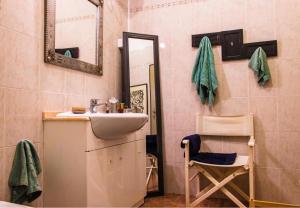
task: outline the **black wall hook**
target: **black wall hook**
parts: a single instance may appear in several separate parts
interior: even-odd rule
[[[225,61],[234,60],[249,59],[253,53],[258,47],[262,47],[266,53],[268,57],[277,56],[278,52],[277,45],[277,40],[265,41],[263,42],[243,43],[243,29],[239,29],[237,30],[225,31],[219,32],[202,34],[192,35],[192,47],[199,47],[200,42],[203,37],[206,36],[210,39],[212,46],[221,45],[222,47],[222,60]]]

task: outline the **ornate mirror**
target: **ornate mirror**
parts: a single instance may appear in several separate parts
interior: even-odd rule
[[[103,60],[103,0],[45,0],[45,37],[44,62],[80,71],[101,76],[103,73],[102,64]]]

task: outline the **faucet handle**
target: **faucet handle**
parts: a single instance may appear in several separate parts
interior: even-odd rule
[[[94,105],[98,104],[99,99],[91,99],[90,102],[90,104]]]

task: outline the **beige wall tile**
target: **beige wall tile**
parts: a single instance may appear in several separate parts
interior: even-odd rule
[[[41,115],[39,111],[39,107],[38,94],[34,92],[22,90],[10,89],[5,89],[5,128],[4,145],[9,146],[16,145],[19,140],[24,139],[29,139],[35,141],[38,139],[38,119]]]
[[[65,100],[65,111],[71,111],[72,107],[77,107],[75,106],[84,107],[88,109],[89,105],[88,107],[86,104],[85,96],[81,95],[66,95]]]
[[[277,101],[275,97],[254,97],[250,99],[250,112],[254,114],[254,124],[255,132],[262,131],[264,132],[269,131],[275,131],[277,127]]]
[[[280,131],[298,131],[300,127],[300,107],[299,103],[300,101],[300,97],[298,96],[293,97],[291,96],[280,96],[282,97],[278,97],[278,116],[279,122],[278,126],[280,129]]]
[[[53,93],[44,92],[40,93],[40,108],[42,112],[51,111],[55,112],[59,112],[64,110],[65,96],[64,94],[59,94]]]
[[[280,175],[281,171],[280,169],[268,168],[256,168],[255,170],[256,178],[255,176],[256,195],[256,199],[258,200],[271,201],[280,201],[280,195],[282,187],[281,188],[280,181]]]
[[[4,199],[4,185],[6,180],[5,179],[4,174],[4,170],[3,166],[4,162],[4,149],[0,148],[0,163],[2,167],[0,170],[0,200],[3,201]]]
[[[4,201],[10,201],[10,190],[8,184],[8,182],[12,166],[15,152],[15,146],[11,147],[8,147],[4,148],[4,182]]]
[[[4,89],[2,88],[0,88],[0,147],[1,149],[4,145],[4,98],[5,100],[4,93]]]
[[[255,160],[256,164],[258,167],[267,168],[283,168],[282,165],[282,161],[281,156],[283,155],[278,152],[283,152],[280,143],[279,139],[279,134],[276,132],[259,132],[255,134],[256,143],[255,152]]]
[[[299,96],[300,94],[300,87],[299,83],[298,78],[300,75],[300,61],[297,59],[293,60],[281,60],[278,65],[278,73],[279,81],[278,79],[279,95],[282,96]]]
[[[280,184],[281,184],[282,202],[295,204],[299,204],[300,203],[299,199],[300,191],[300,186],[299,182],[300,176],[300,169],[296,169],[289,168],[291,169],[284,169],[281,171]]]
[[[40,2],[33,0],[24,1],[20,2],[7,0],[2,0],[1,2],[1,6],[0,25],[1,25],[19,32],[27,34],[33,36],[38,36],[39,17],[39,13],[38,10],[40,7]]]
[[[300,169],[300,161],[297,159],[295,158],[300,158],[300,153],[299,149],[300,141],[300,133],[298,132],[280,132],[279,137],[280,135],[279,142],[280,146],[280,150],[282,153],[280,157],[281,165],[282,163],[282,168],[289,169]]]
[[[52,92],[60,93],[64,93],[65,91],[65,73],[66,69],[63,69],[59,67],[53,66],[47,64],[41,63],[40,66],[41,73],[40,74],[40,87],[41,91]]]
[[[265,1],[255,0],[248,0],[246,4],[247,4],[247,8],[246,13],[247,11],[246,22],[246,37],[247,37],[246,41],[249,42],[256,42],[276,39],[276,29],[275,25],[276,17],[276,6],[275,2],[276,0]],[[259,21],[256,20],[259,15],[261,17]]]
[[[66,85],[66,93],[69,94],[83,95],[84,93],[85,81],[85,77],[83,73],[79,72],[74,72],[66,71],[65,78],[66,76],[66,82],[65,87]]]
[[[248,97],[248,89],[249,85],[248,72],[248,67],[246,62],[244,61],[238,61],[236,62],[225,62],[218,70],[217,68],[218,73],[219,85],[218,91],[220,98],[225,100],[234,97]]]

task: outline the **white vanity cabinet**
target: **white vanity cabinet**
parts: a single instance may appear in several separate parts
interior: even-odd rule
[[[91,125],[89,119],[61,119],[44,119],[44,206],[49,207],[53,206],[92,207],[102,206],[111,207],[119,206],[128,207],[139,206],[144,202],[144,198],[146,194],[146,149],[145,136],[142,129],[129,135],[125,138],[117,139],[103,140],[95,137],[91,129]]]

